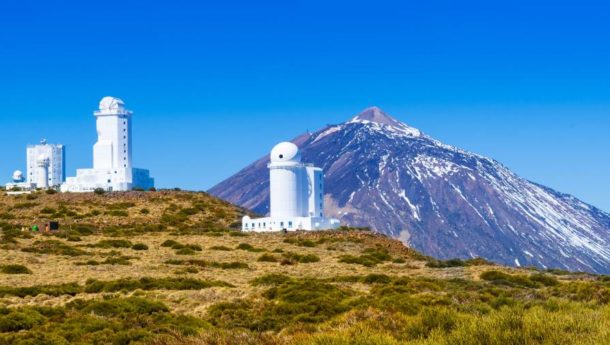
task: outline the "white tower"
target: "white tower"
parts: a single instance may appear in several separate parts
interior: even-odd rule
[[[297,146],[289,142],[282,142],[274,147],[270,154],[270,162],[268,166],[270,170],[270,217],[257,219],[252,219],[246,215],[242,220],[242,230],[260,232],[286,230],[290,231],[301,230],[318,230],[335,229],[340,225],[338,220],[324,217],[323,208],[323,174],[322,169],[301,162],[301,155]]]
[[[49,171],[50,159],[44,155],[40,155],[37,159],[36,163],[37,167],[37,178],[36,187],[38,188],[47,189],[49,186]]]
[[[275,146],[271,151],[269,168],[270,170],[270,213],[271,217],[298,217],[305,216],[303,213],[303,185],[302,166],[300,152],[298,148],[294,143],[284,142]]]
[[[147,169],[132,168],[132,111],[126,110],[124,102],[120,99],[113,97],[104,97],[99,104],[99,109],[94,113],[98,138],[93,148],[93,169],[77,169],[77,177],[70,177],[61,187],[62,192],[92,192],[99,188],[108,191],[128,191],[138,187],[145,190],[154,187],[154,180]]]
[[[93,168],[97,170],[110,169],[130,169],[132,166],[131,123],[131,118],[132,112],[125,109],[124,102],[120,99],[112,97],[104,97],[99,104],[99,110],[94,112],[96,119],[96,124],[98,139],[94,146],[94,151]]]

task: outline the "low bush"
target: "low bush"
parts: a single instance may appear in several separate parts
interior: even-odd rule
[[[214,246],[210,247],[210,250],[225,251],[230,251],[234,250],[230,248],[225,246]]]
[[[275,263],[279,261],[279,259],[275,256],[271,254],[265,253],[266,254],[262,254],[257,260],[259,262],[271,262]]]
[[[261,252],[265,251],[264,249],[260,248],[256,248],[249,244],[245,243],[240,243],[236,248],[236,249],[243,250],[251,252]]]
[[[136,243],[130,248],[137,251],[144,251],[149,249],[149,248],[146,244],[140,243]]]
[[[6,274],[32,274],[33,272],[27,267],[23,265],[15,264],[11,264],[7,265],[1,265],[0,268],[0,272]]]
[[[203,280],[188,278],[146,278],[134,279],[128,278],[110,281],[102,281],[90,279],[86,283],[84,287],[84,292],[91,293],[110,292],[143,290],[199,290],[212,287],[232,287],[232,285],[221,281]]]
[[[161,334],[170,334],[174,337],[193,336],[206,326],[206,322],[193,317],[181,315],[175,315],[169,312],[169,308],[162,303],[157,301],[136,297],[127,298],[111,298],[100,300],[75,300],[62,307],[43,308],[39,307],[24,307],[10,310],[5,313],[0,314],[0,344],[12,344],[16,345],[37,344],[139,344],[152,341]]]
[[[192,259],[188,260],[169,260],[164,263],[174,265],[191,265],[201,267],[205,267],[225,269],[247,269],[250,267],[246,263],[238,262],[220,262],[203,260]]]
[[[44,241],[36,241],[29,247],[23,248],[22,251],[26,252],[42,254],[49,254],[67,256],[80,256],[85,255],[88,253],[78,248],[73,247],[62,242],[57,240],[48,240]]]

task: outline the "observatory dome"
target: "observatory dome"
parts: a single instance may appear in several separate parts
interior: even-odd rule
[[[294,144],[290,142],[283,142],[278,144],[271,150],[270,159],[272,163],[291,162],[301,162],[301,156],[299,148]]]
[[[125,109],[125,105],[123,101],[123,100],[120,99],[115,97],[107,96],[103,98],[102,99],[99,104],[99,110],[102,111],[120,111]]]
[[[22,171],[18,170],[14,171],[12,176],[13,182],[22,182],[24,179]]]

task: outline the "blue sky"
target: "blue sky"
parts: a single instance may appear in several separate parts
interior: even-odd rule
[[[160,186],[202,190],[209,188],[267,152],[277,142],[323,126],[344,121],[367,106],[376,105],[402,120],[445,142],[495,158],[524,177],[574,195],[610,212],[610,5],[605,1],[518,0],[504,1],[377,1],[373,2],[285,1],[107,1],[101,2],[4,0],[0,14],[0,115],[0,177],[7,180],[14,169],[25,169],[25,146],[42,138],[68,145],[68,175],[73,175],[77,167],[91,167],[91,147],[96,138],[93,113],[101,96],[120,96],[134,112],[134,157],[137,166],[149,168]]]

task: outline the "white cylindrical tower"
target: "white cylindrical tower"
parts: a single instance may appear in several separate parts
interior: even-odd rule
[[[270,170],[270,216],[273,218],[278,218],[299,217],[303,216],[304,203],[303,202],[303,167],[299,149],[295,144],[288,142],[282,142],[273,148],[270,155],[270,163],[268,166]]]
[[[37,170],[38,168],[37,177],[37,188],[41,188],[45,189],[49,187],[48,179],[49,173],[49,169],[50,161],[48,157],[42,155],[37,158]]]
[[[96,119],[96,125],[98,136],[98,140],[94,146],[94,169],[132,169],[132,164],[131,111],[125,109],[125,104],[121,99],[113,97],[105,97],[100,101],[99,110],[94,112]]]

